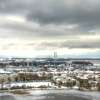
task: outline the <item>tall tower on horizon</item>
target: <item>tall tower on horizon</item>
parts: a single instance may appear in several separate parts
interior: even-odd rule
[[[57,57],[57,52],[54,52],[54,59],[58,58]]]

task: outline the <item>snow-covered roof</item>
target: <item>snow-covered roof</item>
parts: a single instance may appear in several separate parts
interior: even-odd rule
[[[0,69],[0,74],[10,74],[11,72],[3,70],[4,69]]]

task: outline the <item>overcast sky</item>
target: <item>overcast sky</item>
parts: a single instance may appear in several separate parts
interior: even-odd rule
[[[99,57],[100,55],[100,0],[0,0],[0,55],[11,56],[33,57],[42,56],[40,55],[46,56],[53,55],[53,52],[56,51],[60,57]]]

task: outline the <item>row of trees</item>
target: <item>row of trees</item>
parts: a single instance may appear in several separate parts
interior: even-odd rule
[[[54,80],[53,78],[52,83],[55,83],[53,84],[59,87],[63,86],[71,88],[76,85],[76,80],[66,79],[57,81],[57,79]],[[64,82],[63,83],[63,81],[64,81]]]
[[[37,74],[24,73],[20,73],[16,75],[9,76],[5,75],[7,76],[1,76],[0,79],[1,89],[5,88],[4,87],[4,84],[8,84],[9,86],[7,87],[10,87],[10,84],[13,82],[24,82],[37,81],[50,80],[51,80],[53,75],[52,74],[48,74],[48,75],[44,73],[40,76]]]
[[[79,83],[79,89],[84,89],[93,90],[91,89],[96,90],[100,91],[100,82],[97,82],[93,80],[92,79],[90,83],[89,80],[90,79],[77,79],[77,80]]]
[[[22,81],[26,82],[24,81],[31,81],[36,80],[34,81],[41,80],[52,80],[50,79],[54,76],[51,74],[45,74],[45,71],[44,74],[43,72],[41,76],[40,76],[37,74],[23,73],[18,74],[15,78],[16,83],[17,82]]]
[[[81,79],[79,78],[75,80],[65,80],[64,84],[62,80],[56,81],[57,80],[52,80],[52,81],[55,85],[59,87],[64,86],[71,88],[75,86],[78,86],[79,88],[79,90],[87,89],[88,90],[92,90],[92,89],[100,91],[100,83],[95,81],[95,83],[93,80],[93,84],[91,81],[90,83],[88,79]]]
[[[78,86],[80,90],[81,89],[82,91],[82,89],[86,89],[91,90],[91,88],[96,88],[99,92],[100,90],[100,82],[94,83],[90,83],[88,79],[82,79],[78,78],[74,80],[68,79],[70,80],[66,80],[65,82],[59,80],[58,82],[55,80],[51,80],[53,79],[53,75],[51,74],[42,73],[42,75],[40,76],[37,74],[23,73],[18,73],[20,74],[10,76],[4,75],[6,76],[0,76],[0,81],[1,89],[5,88],[4,87],[4,84],[8,84],[8,87],[10,87],[10,84],[13,82],[29,82],[35,80],[33,81],[37,81],[40,80],[38,81],[49,80],[53,82],[51,83],[53,83],[59,87],[64,86],[72,88],[74,86]]]
[[[9,76],[0,76],[0,80],[1,88],[2,90],[4,88],[4,84],[8,84],[10,88],[10,84],[12,80],[13,79]]]

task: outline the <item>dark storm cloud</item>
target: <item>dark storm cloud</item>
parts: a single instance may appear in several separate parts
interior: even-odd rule
[[[96,8],[92,8],[91,5],[91,2],[90,3],[90,4],[87,4],[89,0],[83,2],[83,0],[80,0],[71,2],[72,0],[69,1],[69,0],[68,1],[64,0],[51,0],[51,3],[50,0],[43,0],[41,3],[40,0],[37,0],[36,5],[37,6],[34,10],[34,7],[31,9],[29,18],[32,19],[36,19],[41,22],[45,23],[49,23],[54,22],[52,23],[67,22],[65,21],[74,23],[76,22],[80,22],[93,20],[94,21],[93,19],[98,18],[99,18],[99,10],[98,8],[99,4],[98,6],[94,4],[92,4],[93,5],[97,6]],[[73,4],[69,4],[69,2],[71,3]]]
[[[86,31],[97,28],[100,26],[100,1],[98,0],[79,0],[75,1],[71,0],[43,0],[42,2],[39,0],[36,1],[38,2],[35,2],[35,6],[33,6],[30,10],[28,15],[27,16],[28,19],[31,20],[36,21],[43,24],[51,24],[49,23],[58,24],[78,24],[80,25],[79,30],[86,32]]]
[[[49,24],[51,23],[56,24],[60,24],[64,23],[71,24],[75,23],[80,24],[81,27],[79,28],[83,31],[87,30],[91,30],[91,28],[96,28],[100,26],[100,0],[79,0],[75,1],[71,0],[39,0],[0,0],[0,12],[5,13],[11,13],[24,14],[27,18],[27,19],[31,21],[35,21],[42,24]]]
[[[32,3],[32,0],[0,0],[0,11],[1,13],[13,13],[16,14],[16,13],[21,14],[21,13],[24,14],[24,12],[27,12],[28,9],[29,8],[29,5],[30,3]],[[28,2],[29,1],[29,2]],[[28,3],[29,3],[29,4]]]

